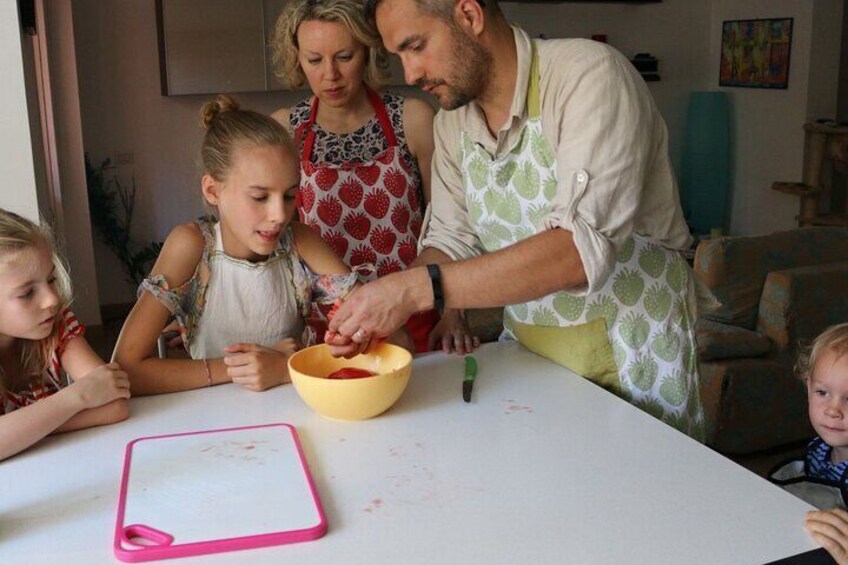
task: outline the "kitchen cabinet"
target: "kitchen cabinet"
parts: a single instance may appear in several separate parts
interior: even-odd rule
[[[272,50],[269,44],[277,17],[287,0],[156,0],[162,94],[167,96],[229,92],[248,92],[278,90],[283,88],[274,75],[272,65]]]

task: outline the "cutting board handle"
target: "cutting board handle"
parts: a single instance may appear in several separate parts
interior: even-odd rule
[[[143,524],[132,524],[123,528],[121,535],[121,542],[127,546],[134,548],[141,548],[153,546],[166,546],[171,545],[174,541],[174,537],[167,533]]]

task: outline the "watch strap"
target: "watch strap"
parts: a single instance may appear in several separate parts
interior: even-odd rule
[[[444,299],[441,281],[441,272],[440,267],[436,264],[427,264],[427,269],[431,282],[434,300],[434,308],[441,312],[444,308]]]

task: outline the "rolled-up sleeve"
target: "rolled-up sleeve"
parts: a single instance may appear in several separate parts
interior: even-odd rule
[[[431,202],[425,214],[424,222],[419,243],[419,252],[428,247],[442,251],[454,260],[461,260],[481,255],[483,249],[467,211],[463,182],[459,162],[459,147],[461,131],[456,122],[456,118],[441,110],[437,115],[434,122],[434,140],[435,146],[432,161],[431,190]]]
[[[552,203],[552,211],[543,224],[547,228],[559,227],[571,231],[587,276],[587,286],[572,291],[579,294],[595,292],[604,285],[614,266],[616,250],[634,230],[641,203],[646,173],[656,152],[654,138],[655,120],[660,119],[644,83],[625,58],[618,53],[588,41],[579,43],[569,55],[569,71],[541,68],[543,100],[542,115],[545,134],[556,148],[558,191]]]

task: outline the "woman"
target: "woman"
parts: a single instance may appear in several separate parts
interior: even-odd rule
[[[374,263],[377,277],[407,268],[415,259],[423,215],[429,202],[430,162],[433,150],[433,108],[426,102],[376,90],[388,79],[386,55],[376,29],[365,21],[361,0],[294,0],[289,2],[277,21],[273,43],[278,76],[292,89],[308,84],[314,96],[291,107],[278,110],[272,116],[291,131],[301,156],[301,181],[298,208],[300,219],[321,235],[350,267]],[[440,320],[435,310],[412,316],[407,325],[418,352],[427,351],[438,345],[445,351],[470,352],[480,341],[468,334],[462,311],[446,311]]]

